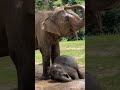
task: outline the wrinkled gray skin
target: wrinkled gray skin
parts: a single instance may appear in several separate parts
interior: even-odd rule
[[[66,55],[61,55],[63,56],[58,56],[55,60],[52,66],[50,66],[49,70],[49,74],[51,77],[51,79],[63,82],[67,82],[72,80],[83,79],[84,77],[80,71],[76,62],[75,59],[70,56]]]
[[[62,8],[58,8],[53,11],[36,11],[35,16],[35,49],[39,49],[42,55],[43,69],[43,73],[41,79],[49,79],[48,70],[49,65],[50,67],[50,59],[52,60],[52,64],[53,63],[56,57],[60,55],[59,40],[60,37],[65,36],[73,36],[78,29],[84,27],[85,21],[85,8],[83,6],[79,5],[74,5],[74,6]],[[80,9],[83,13],[83,17],[81,18],[75,13],[71,10],[67,10],[69,9]]]
[[[18,86],[18,90],[34,90],[34,16],[34,0],[0,0],[0,36],[0,57],[6,56],[10,56],[15,65],[17,72]]]

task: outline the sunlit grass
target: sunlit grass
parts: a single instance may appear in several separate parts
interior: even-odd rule
[[[75,58],[78,63],[84,64],[85,60],[85,40],[80,40],[78,41],[61,41],[60,44],[60,54],[63,55],[69,55]],[[35,54],[35,62],[42,62],[42,57],[38,49],[37,51],[36,49]]]
[[[0,84],[1,82],[4,83],[10,83],[8,82],[13,83],[11,82],[16,83],[16,70],[14,65],[11,59],[9,58],[11,57],[4,57],[0,58]]]

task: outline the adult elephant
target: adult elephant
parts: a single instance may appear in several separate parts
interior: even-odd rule
[[[0,46],[0,57],[7,56],[5,55],[9,55],[8,45],[7,38],[5,30],[1,30],[1,24],[0,27],[0,43],[1,41]]]
[[[48,68],[50,65],[50,59],[52,60],[52,64],[53,63],[56,57],[60,55],[59,40],[60,37],[65,36],[70,36],[74,35],[76,31],[80,28],[84,27],[85,25],[85,10],[84,6],[78,5],[72,5],[74,6],[70,6],[62,8],[58,8],[53,11],[36,11],[35,16],[35,31],[36,45],[35,45],[37,50],[39,47],[39,49],[42,54],[43,66],[43,73],[41,79],[48,79],[49,77],[48,72]],[[75,13],[71,10],[69,9],[80,9],[83,13],[83,17],[81,18]]]
[[[0,3],[0,13],[1,11],[0,18],[0,42],[3,44],[0,44],[0,57],[4,56],[8,56],[9,55],[14,63],[17,71],[18,81],[18,90],[34,90],[34,0],[1,0]]]

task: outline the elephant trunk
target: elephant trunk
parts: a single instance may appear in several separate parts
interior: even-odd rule
[[[56,78],[57,81],[64,82],[68,82],[72,81],[72,78],[66,73],[64,73],[64,74]]]
[[[69,9],[73,9],[71,10],[76,9],[80,9],[82,13],[82,18],[81,18],[76,15],[73,16],[76,18],[77,22],[76,26],[79,28],[83,28],[85,25],[85,7],[81,5],[73,5],[71,6],[65,6],[64,8],[65,10]]]

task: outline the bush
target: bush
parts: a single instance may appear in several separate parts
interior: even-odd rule
[[[57,7],[63,6],[64,5],[68,5],[79,4],[83,4],[86,2],[83,0],[35,0],[35,9],[42,10],[52,10]]]

